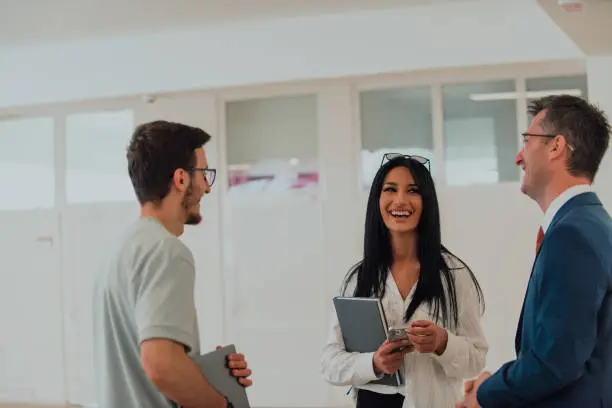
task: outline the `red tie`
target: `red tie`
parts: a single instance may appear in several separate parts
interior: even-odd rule
[[[537,239],[536,244],[536,254],[537,254],[540,248],[542,241],[544,237],[544,233],[542,227],[540,227],[538,231]]]

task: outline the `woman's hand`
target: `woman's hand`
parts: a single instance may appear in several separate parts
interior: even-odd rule
[[[413,347],[410,346],[410,341],[406,339],[406,340],[395,341],[391,342],[387,340],[381,345],[375,353],[373,359],[374,372],[378,375],[382,373],[387,374],[392,374],[399,370],[404,359],[406,353],[413,351]],[[396,350],[399,348],[403,348],[400,350]]]
[[[446,330],[429,321],[421,320],[412,323],[410,328],[407,329],[409,338],[415,349],[421,353],[430,353],[434,352],[439,355],[443,354],[446,348],[448,338],[448,334]]]

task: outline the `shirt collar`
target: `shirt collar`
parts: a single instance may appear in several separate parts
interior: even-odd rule
[[[553,200],[545,212],[544,217],[542,223],[542,228],[545,234],[552,221],[557,213],[565,203],[566,203],[572,198],[580,194],[593,191],[591,185],[587,184],[579,184],[571,187],[567,189]]]

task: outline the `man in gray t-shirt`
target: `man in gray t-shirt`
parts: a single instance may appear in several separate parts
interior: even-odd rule
[[[199,333],[194,299],[195,273],[194,259],[191,252],[178,237],[182,234],[186,224],[196,225],[201,221],[199,206],[200,199],[209,192],[214,180],[215,171],[208,168],[203,146],[211,137],[200,129],[163,121],[157,121],[138,126],[134,133],[128,151],[128,168],[136,194],[141,205],[141,217],[116,244],[106,262],[102,265],[96,278],[93,302],[95,367],[99,408],[174,407],[228,407],[228,401],[211,387],[190,357],[199,353]],[[251,386],[250,371],[242,354],[237,353],[230,356],[228,364],[233,373],[244,386]]]

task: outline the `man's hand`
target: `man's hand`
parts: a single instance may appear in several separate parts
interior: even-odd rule
[[[478,389],[483,382],[492,375],[490,373],[485,371],[476,378],[471,380],[466,381],[464,385],[464,400],[456,404],[456,408],[480,408],[476,397]]]
[[[140,355],[142,367],[147,376],[159,391],[179,406],[188,407],[226,407],[226,401],[208,382],[201,372],[198,366],[185,352],[185,345],[171,340],[157,338],[143,341],[140,347]]]
[[[443,354],[446,348],[448,338],[448,334],[445,329],[441,328],[434,323],[429,321],[421,320],[412,323],[411,327],[407,329],[409,338],[415,349],[421,353],[430,353],[434,352],[439,355]]]
[[[240,353],[233,353],[228,356],[228,366],[231,370],[233,376],[237,377],[239,382],[246,387],[252,386],[253,382],[249,377],[252,373],[251,369],[249,369],[244,355]],[[221,348],[221,346],[217,346],[217,350]]]

